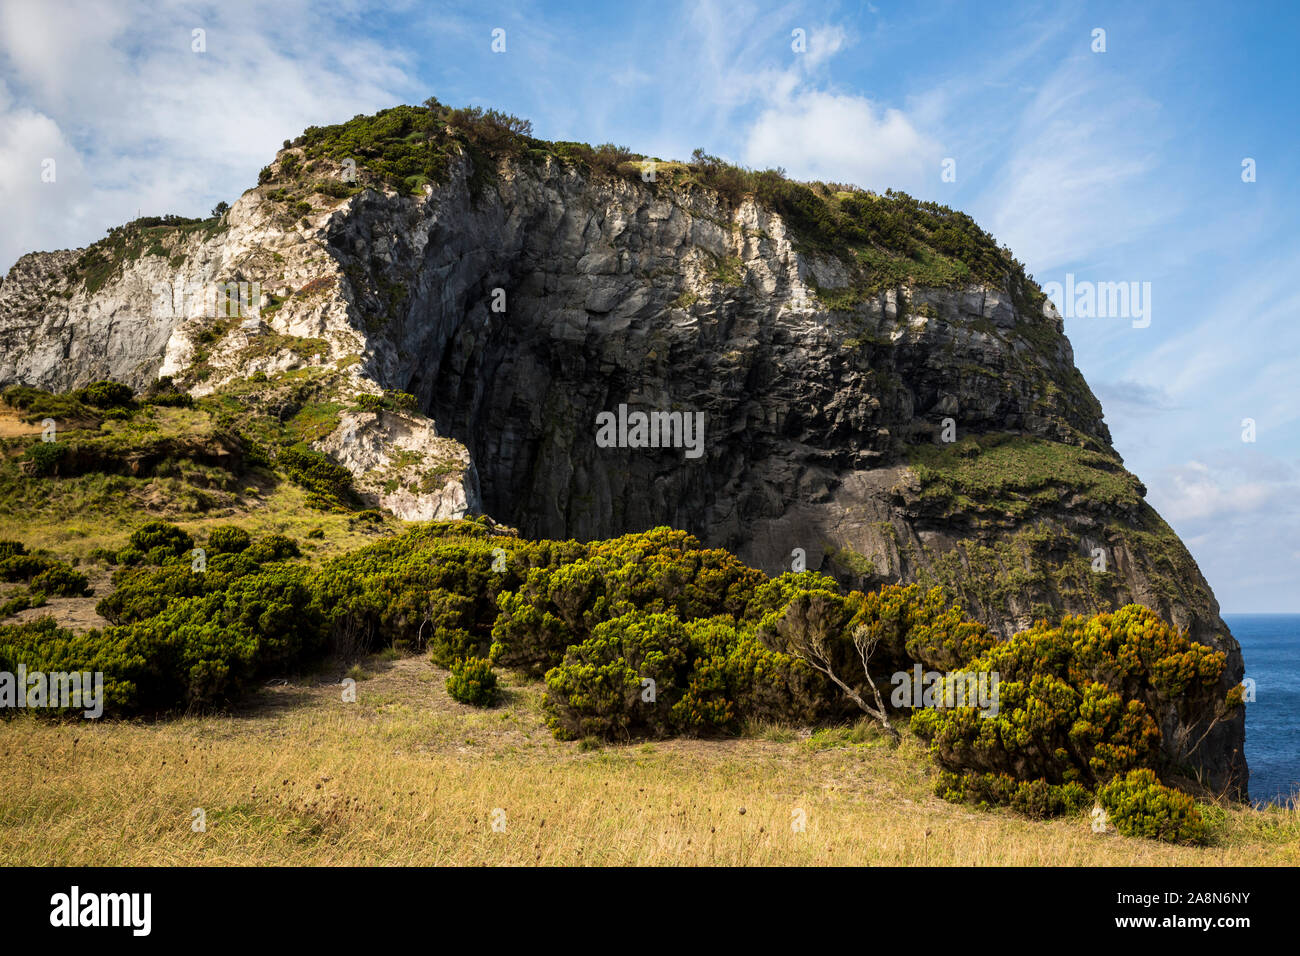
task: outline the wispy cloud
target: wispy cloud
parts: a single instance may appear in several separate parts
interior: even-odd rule
[[[1008,155],[995,175],[989,175],[981,203],[989,212],[988,228],[1037,270],[1060,268],[1079,261],[1096,260],[1098,251],[1138,242],[1156,226],[1176,216],[1182,202],[1154,182],[1169,132],[1162,127],[1159,105],[1106,72],[1104,55],[1081,54],[1067,59],[1042,81],[1012,131]]]

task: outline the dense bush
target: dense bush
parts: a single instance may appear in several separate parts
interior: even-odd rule
[[[681,623],[674,615],[631,613],[597,625],[588,639],[568,649],[561,664],[547,672],[544,705],[549,725],[558,737],[569,739],[591,736],[620,739],[643,735],[664,736],[679,727],[673,708],[686,688],[691,657],[689,636]]]
[[[88,670],[104,672],[108,705],[114,712],[160,711],[217,704],[247,689],[260,676],[294,666],[323,649],[319,612],[313,607],[309,573],[304,569],[279,565],[229,580],[224,588],[210,588],[199,595],[167,598],[159,612],[151,616],[129,615],[127,623],[76,635],[58,628],[48,619],[22,625],[0,627],[0,660],[24,661],[29,670]]]
[[[82,596],[89,593],[89,583],[86,575],[62,563],[55,563],[33,577],[30,586],[34,592],[41,592],[48,596],[62,596],[69,597]]]
[[[611,606],[602,569],[587,561],[579,561],[556,568],[538,568],[530,570],[518,590],[501,594],[497,599],[499,611],[492,628],[491,658],[495,662],[521,669],[532,676],[539,676],[562,659],[567,648],[585,640],[596,626],[621,612],[631,611],[631,606]]]
[[[325,565],[318,587],[322,606],[329,609],[329,620],[337,638],[362,650],[387,644],[431,649],[434,661],[447,666],[457,658],[487,656],[498,593],[517,584],[522,544],[517,538],[493,538],[481,527],[468,521],[458,527],[451,523],[424,526],[399,537],[385,539]]]
[[[599,736],[614,739],[682,733],[738,732],[747,721],[812,722],[847,713],[845,703],[828,681],[801,661],[763,646],[748,629],[725,615],[683,623],[673,614],[633,611],[595,626],[589,639],[568,648],[562,662],[548,672],[545,705],[551,727],[563,737]],[[653,703],[644,699],[650,688],[645,679],[653,680]]]
[[[924,591],[917,586],[886,586],[875,592],[839,594],[829,579],[805,576],[790,575],[775,581],[780,607],[761,616],[755,633],[767,648],[804,658],[798,650],[816,642],[825,657],[819,663],[865,701],[875,701],[854,639],[860,632],[874,643],[869,675],[883,694],[887,692],[892,676],[920,664],[926,670],[947,671],[994,644],[994,639],[985,627],[967,619],[959,607],[950,604],[947,595],[940,587]],[[762,608],[772,603],[772,591],[760,595]]]
[[[935,791],[946,799],[956,802],[970,803],[983,808],[994,806],[1007,806],[1029,817],[1040,819],[1080,812],[1093,800],[1087,790],[1077,782],[1050,784],[1041,779],[1028,781],[1018,780],[1008,774],[982,773],[959,774],[948,771],[940,771]]]
[[[6,404],[23,413],[22,418],[27,421],[35,421],[48,417],[60,420],[83,417],[88,414],[88,409],[71,394],[56,394],[24,385],[14,385],[6,388],[0,395]]]
[[[691,644],[693,663],[686,692],[673,708],[676,726],[694,733],[739,732],[746,721],[808,724],[843,715],[847,710],[843,699],[824,677],[804,662],[765,647],[750,631],[722,617],[690,622],[686,625]]]
[[[178,388],[171,376],[163,376],[150,384],[143,396],[145,402],[154,406],[173,407],[193,407],[195,403],[193,397],[186,392]]]
[[[100,380],[73,392],[73,397],[86,404],[100,408],[128,407],[133,403],[134,394],[131,388],[125,384],[109,380]]]
[[[247,531],[236,526],[227,525],[212,528],[209,532],[206,547],[208,552],[215,554],[226,553],[238,553],[247,549],[251,543],[251,537]]]
[[[766,583],[766,577],[723,550],[702,548],[698,540],[686,533],[664,527],[591,544],[582,559],[530,571],[517,590],[498,598],[500,613],[493,628],[492,659],[538,676],[559,662],[568,647],[586,641],[598,624],[634,610],[649,613],[672,612],[682,621],[724,614],[736,621],[747,615],[756,590]]]
[[[475,107],[452,109],[431,98],[421,107],[399,106],[333,126],[308,128],[295,143],[307,158],[326,157],[338,161],[351,159],[382,181],[413,193],[424,184],[444,182],[454,158],[464,151],[476,159],[476,166],[486,166],[496,157],[521,154],[531,143],[531,123],[500,111]],[[297,157],[291,152],[280,161],[280,175],[286,179],[297,175]],[[271,180],[272,173],[268,168],[259,179],[259,184]]]
[[[30,554],[22,543],[17,541],[0,541],[0,580],[8,582],[25,582],[32,592],[47,596],[80,596],[88,593],[88,580],[85,575],[62,562],[45,556]],[[7,613],[13,613],[21,609],[16,605]],[[39,601],[27,606],[39,606]]]
[[[1067,616],[1057,627],[1041,623],[969,660],[964,669],[999,674],[1000,701],[997,716],[981,717],[971,708],[920,711],[912,720],[913,727],[927,740],[939,765],[955,772],[1007,773],[1019,780],[1043,779],[1052,784],[1078,782],[1091,789],[1114,776],[1139,767],[1157,767],[1161,759],[1161,723],[1170,716],[1188,722],[1214,717],[1213,691],[1224,667],[1224,654],[1190,641],[1145,607],[1129,605],[1114,613],[1103,613],[1090,618]]]
[[[356,503],[356,496],[352,484],[352,475],[346,468],[334,462],[324,454],[303,444],[296,444],[280,450],[277,462],[288,477],[307,491],[309,504],[322,510],[347,510]]]
[[[1207,840],[1207,827],[1193,797],[1162,785],[1150,769],[1135,769],[1121,777],[1117,777],[1097,791],[1098,803],[1106,812],[1111,823],[1123,834],[1162,840],[1166,842],[1200,844]]]
[[[1149,778],[1131,774],[1144,770],[1158,789],[1142,784],[1137,806],[1164,813],[1157,771],[1178,771],[1162,738],[1162,726],[1206,726],[1226,712],[1227,702],[1215,700],[1215,689],[1224,666],[1224,654],[1190,641],[1145,607],[1132,605],[1088,618],[1068,616],[1055,626],[1042,622],[973,657],[960,670],[999,674],[998,713],[984,717],[971,707],[922,710],[913,716],[912,725],[942,769],[938,792],[952,798],[1023,805],[1028,786],[1052,797],[1035,803],[1043,813],[1075,810],[1078,791],[1111,793],[1115,800]],[[1171,811],[1175,824],[1115,823],[1125,833],[1164,828],[1179,833],[1185,817]],[[1127,782],[1114,790],[1116,779]]]
[[[210,593],[226,586],[235,575],[222,573],[216,561],[210,562],[206,573],[194,573],[189,562],[174,562],[161,566],[123,567],[114,574],[115,589],[96,604],[97,613],[114,624],[128,624],[142,621],[158,616],[174,600]]]
[[[0,602],[0,619],[8,617],[28,608],[42,606],[45,602],[45,594],[26,588],[19,588],[6,599]]]
[[[151,649],[120,629],[90,630],[80,634],[58,627],[54,619],[48,616],[20,624],[0,625],[0,671],[15,672],[20,664],[30,672],[83,671],[102,672],[104,676],[104,702],[106,712],[126,712],[135,709],[139,700],[139,686],[148,684],[151,665],[147,657]]]
[[[0,656],[25,661],[30,668],[103,670],[107,678],[111,711],[146,712],[217,704],[244,690],[261,676],[298,666],[334,644],[337,649],[367,649],[404,637],[414,643],[440,626],[447,632],[463,631],[464,640],[445,639],[434,651],[442,658],[487,647],[497,591],[535,563],[549,563],[582,550],[581,546],[551,543],[530,544],[494,534],[476,521],[427,525],[342,558],[316,573],[290,561],[298,554],[295,542],[281,535],[264,536],[238,552],[214,552],[203,571],[194,571],[186,553],[192,542],[184,531],[164,522],[153,522],[135,531],[128,552],[157,559],[152,565],[121,565],[114,574],[115,590],[97,606],[113,626],[76,636],[47,624],[0,626]],[[20,542],[0,544],[0,565],[13,580],[26,580],[59,563],[26,553]],[[216,537],[235,545],[243,542],[242,533],[224,532]]]
[[[242,553],[257,563],[280,561],[301,556],[301,552],[297,542],[293,539],[281,534],[271,534],[262,537],[247,547]]]
[[[450,675],[446,683],[447,692],[456,701],[473,706],[485,707],[495,705],[500,698],[496,674],[493,672],[491,662],[484,658],[462,658],[453,662],[450,669]]]
[[[0,559],[0,579],[9,582],[29,582],[37,575],[59,563],[53,559],[37,555],[28,554],[25,551]]]
[[[152,563],[162,563],[161,559],[183,555],[193,548],[193,539],[191,535],[175,525],[160,520],[148,523],[132,533],[129,540],[131,548],[147,556]]]
[[[376,412],[381,410],[402,411],[409,411],[415,408],[417,401],[414,395],[406,392],[389,390],[380,395],[364,393],[357,396],[356,403],[360,408],[366,411]]]
[[[30,447],[25,453],[24,458],[29,463],[33,475],[42,477],[56,474],[60,464],[67,456],[68,448],[66,444],[56,441],[48,442],[42,441]]]

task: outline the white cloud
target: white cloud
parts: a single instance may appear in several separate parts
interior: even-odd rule
[[[0,206],[6,226],[0,234],[0,260],[6,264],[23,252],[42,246],[51,232],[52,223],[68,224],[74,230],[87,228],[87,200],[90,184],[77,152],[71,148],[57,123],[43,113],[12,105],[4,83],[0,80]],[[47,181],[47,170],[53,181]]]
[[[886,188],[912,188],[924,178],[937,178],[943,148],[918,130],[901,110],[880,107],[863,97],[806,90],[796,92],[763,110],[749,132],[745,148],[745,163],[759,168],[781,166],[798,178],[847,182],[882,191]]]
[[[1246,478],[1234,470],[1214,469],[1204,463],[1194,460],[1167,470],[1167,482],[1152,494],[1167,519],[1173,522],[1208,520],[1220,520],[1234,516],[1268,509],[1295,489],[1288,484]]]
[[[807,49],[804,55],[804,67],[809,71],[814,70],[831,58],[849,43],[848,33],[840,26],[827,26],[810,31],[807,38]]]
[[[713,92],[710,106],[720,120],[735,121],[736,110],[756,109],[753,120],[741,121],[743,145],[740,161],[754,168],[784,168],[792,177],[853,183],[871,188],[912,188],[924,178],[937,178],[942,147],[919,129],[903,110],[878,104],[867,97],[831,90],[823,75],[831,59],[852,45],[851,35],[840,25],[807,27],[805,53],[792,53],[784,68],[750,68],[748,64],[766,62],[757,51],[777,49],[791,41],[788,34],[781,36],[769,20],[772,33],[748,34],[734,30],[735,19],[707,2],[698,8],[694,17],[700,29],[701,58],[705,76],[694,75],[693,82]]]
[[[106,5],[85,0],[55,4],[23,2],[0,5],[0,73],[9,92],[0,98],[0,201],[9,227],[0,234],[0,272],[27,251],[83,246],[101,236],[106,228],[143,214],[205,215],[217,200],[232,200],[255,182],[257,170],[271,160],[281,141],[312,123],[328,123],[397,103],[413,87],[405,54],[386,49],[346,28],[349,5],[331,8],[329,21],[304,2],[233,2],[210,8],[173,0]],[[57,186],[40,182],[38,161],[47,154],[57,159]],[[205,29],[207,52],[191,51],[191,29]]]

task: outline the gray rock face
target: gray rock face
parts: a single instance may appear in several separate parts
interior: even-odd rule
[[[503,167],[477,197],[465,161],[445,185],[416,198],[371,189],[341,202],[315,197],[307,217],[289,219],[257,188],[231,208],[228,230],[186,246],[179,270],[158,256],[128,263],[94,296],[59,281],[73,253],[24,256],[0,288],[0,381],[65,388],[110,375],[139,386],[157,374],[174,374],[201,393],[248,374],[308,366],[334,375],[343,396],[397,389],[416,396],[415,410],[344,417],[320,446],[352,471],[375,502],[406,518],[452,517],[480,509],[534,537],[591,539],[669,523],[775,574],[798,552],[857,587],[892,581],[953,584],[971,612],[1004,636],[1046,613],[1090,612],[1138,600],[1228,655],[1224,693],[1242,677],[1241,654],[1191,556],[1148,505],[1118,506],[1067,492],[991,520],[968,520],[936,508],[921,490],[908,449],[936,441],[947,419],[963,435],[1003,433],[1101,451],[1124,475],[1097,403],[1077,370],[1058,315],[1020,305],[1006,289],[906,287],[853,295],[846,266],[832,257],[800,253],[781,218],[751,202],[727,209],[707,193],[673,194],[622,180],[589,179],[565,166]],[[215,284],[242,276],[288,297],[266,320],[272,339],[253,342],[232,327],[204,346],[212,322],[197,305],[165,315],[149,305],[156,282]],[[1239,711],[1181,759],[1214,789],[1245,786],[1244,717]],[[635,447],[635,413],[704,415],[699,447]],[[1096,547],[1107,552],[1111,571],[1100,588],[1052,573],[1088,557]],[[601,416],[621,411],[632,426],[624,443],[598,440]],[[994,587],[984,592],[969,583],[992,566]],[[293,342],[319,342],[309,358]]]

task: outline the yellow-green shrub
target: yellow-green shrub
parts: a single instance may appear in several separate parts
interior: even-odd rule
[[[1161,784],[1150,769],[1136,769],[1121,777],[1117,777],[1097,790],[1097,800],[1117,830],[1126,835],[1156,839],[1168,842],[1198,844],[1207,842],[1207,827],[1195,800],[1190,796]]]
[[[484,658],[462,658],[453,662],[450,669],[450,675],[446,683],[446,688],[450,696],[456,701],[473,706],[485,707],[495,705],[500,697],[496,674],[493,672],[491,662]]]

